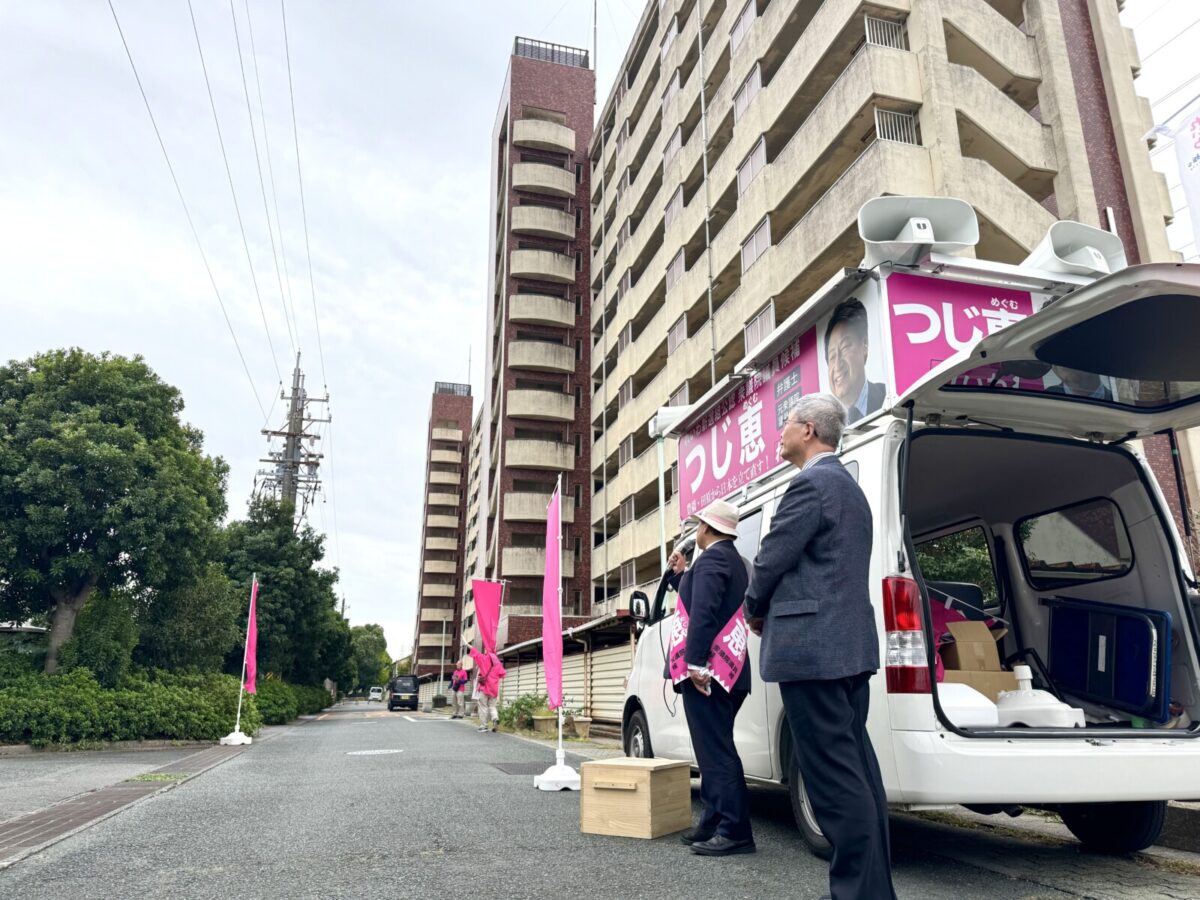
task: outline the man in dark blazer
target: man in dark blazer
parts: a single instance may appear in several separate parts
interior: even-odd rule
[[[747,565],[734,546],[738,519],[736,506],[717,500],[697,515],[696,546],[702,551],[690,569],[679,550],[673,553],[667,564],[678,574],[677,590],[689,618],[685,655],[689,678],[680,683],[686,719],[701,776],[702,815],[697,826],[683,834],[681,840],[699,855],[718,856],[755,852],[749,812],[749,799],[743,768],[733,738],[734,720],[752,686],[748,658],[729,692],[711,677],[708,654],[715,640],[743,604],[749,579]]]
[[[869,569],[872,541],[872,515],[864,493],[834,453],[846,424],[845,406],[832,394],[815,394],[804,397],[790,413],[780,437],[780,456],[799,468],[779,504],[755,561],[745,607],[749,628],[762,636],[760,667],[763,680],[779,683],[803,782],[818,824],[834,849],[830,869],[831,896],[837,900],[887,900],[896,896],[891,881],[887,804],[877,760],[866,730],[870,678],[879,666],[878,635],[870,598]]]

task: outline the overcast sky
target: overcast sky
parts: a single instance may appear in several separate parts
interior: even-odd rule
[[[265,141],[269,141],[291,304],[283,301],[265,215],[228,0],[192,0],[267,325],[255,293],[205,87],[187,0],[112,0],[250,371],[250,387],[170,179],[106,0],[0,2],[0,317],[0,361],[66,346],[144,357],[160,376],[183,391],[186,420],[204,431],[206,450],[230,462],[230,516],[242,516],[265,445],[259,401],[269,409],[291,371],[290,311],[311,393],[328,383],[334,423],[324,442],[326,492],[309,521],[330,536],[328,560],[339,565],[351,623],[381,622],[394,657],[409,651],[415,610],[427,418],[434,380],[465,381],[469,345],[474,345],[475,379],[481,378],[488,246],[488,153],[492,127],[514,35],[591,47],[591,0],[468,0],[450,5],[399,0],[287,0],[287,17],[316,300],[325,359],[322,373],[307,274],[279,1],[248,0],[257,56],[251,58],[246,0],[234,1],[266,188],[271,198]],[[636,23],[640,0],[599,0],[600,91],[602,101]],[[254,60],[258,63],[267,131],[260,119]],[[271,425],[282,424],[276,401]]]

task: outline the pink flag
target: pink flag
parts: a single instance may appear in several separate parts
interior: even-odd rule
[[[561,620],[561,481],[551,499],[547,512],[545,571],[543,589],[543,651],[549,710],[556,710],[562,705],[562,660],[563,650]]]
[[[250,604],[245,655],[245,689],[248,694],[256,694],[256,646],[257,636],[256,613],[256,599],[259,585],[256,579],[252,582],[252,590]]]
[[[477,625],[483,644],[485,653],[496,649],[496,639],[503,586],[502,582],[472,579],[472,595],[474,600]]]

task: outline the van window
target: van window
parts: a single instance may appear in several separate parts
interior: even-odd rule
[[[764,511],[760,508],[739,521],[737,537],[734,544],[740,555],[752,563],[756,557],[761,542]]]
[[[927,581],[974,584],[980,588],[987,608],[999,607],[999,600],[994,567],[989,546],[983,527],[976,526],[919,543],[916,548],[918,562],[922,576]]]
[[[1120,576],[1129,573],[1132,565],[1132,551],[1123,519],[1117,506],[1106,498],[1097,498],[1057,510],[1029,517],[1019,522],[1016,529],[1023,563],[1029,583],[1039,590],[1048,590]]]

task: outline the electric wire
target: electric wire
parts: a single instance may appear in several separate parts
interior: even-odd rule
[[[329,388],[324,358],[313,272],[310,242],[299,145],[292,70],[290,59],[290,43],[288,35],[285,2],[280,0],[280,4],[288,79],[289,98],[293,128],[293,134],[305,246],[315,329],[324,387]]]
[[[275,180],[269,138],[269,131],[262,91],[260,70],[258,61],[249,0],[244,0],[252,62],[254,66],[255,79],[264,139],[264,154],[266,158],[271,197],[275,213],[275,221],[279,239],[279,250],[282,263],[284,283],[292,321],[297,337],[297,345],[299,345],[299,321],[296,314],[294,297],[289,270],[281,216],[278,203],[278,193]]]
[[[1200,19],[1197,19],[1170,38],[1141,59],[1142,66],[1143,65],[1165,48],[1173,43],[1196,26],[1200,24]]]
[[[258,408],[266,420],[268,416],[253,380],[245,358],[199,235],[159,128],[125,36],[112,0],[107,1],[126,55],[150,120],[154,132],[189,227],[195,241],[211,285]]]
[[[1135,24],[1128,27],[1135,30],[1143,24],[1163,10],[1166,6],[1173,2],[1173,0],[1163,0],[1158,5]]]
[[[546,32],[557,19],[558,17],[566,7],[569,1],[570,0],[565,0],[548,22],[542,28],[538,33],[541,37],[544,37]]]
[[[230,0],[230,11],[238,57],[239,69],[252,141],[260,189],[274,264],[292,356],[296,355],[296,341],[288,312],[279,259],[279,253],[275,242],[262,167],[247,81],[245,73],[245,66],[234,4],[234,0]]]
[[[265,312],[254,266],[247,239],[225,146],[216,109],[210,81],[195,18],[192,0],[187,0],[192,25],[199,57],[213,116],[221,152],[234,205],[235,212],[254,288],[274,366],[281,384],[283,380]]]

